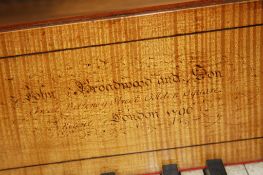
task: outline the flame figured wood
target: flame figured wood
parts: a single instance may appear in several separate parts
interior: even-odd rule
[[[97,174],[104,171],[114,170],[121,174],[143,173],[158,170],[161,163],[175,161],[183,168],[203,165],[205,159],[220,157],[226,162],[235,162],[263,158],[262,149],[263,125],[262,111],[263,101],[263,47],[262,0],[195,9],[196,18],[199,11],[207,11],[211,8],[218,9],[232,9],[232,12],[221,12],[221,28],[207,28],[203,18],[199,19],[200,24],[194,23],[193,28],[184,28],[193,32],[166,34],[163,30],[168,24],[157,26],[155,21],[149,28],[158,32],[147,34],[151,37],[140,36],[139,30],[128,34],[129,38],[118,40],[118,33],[110,32],[106,43],[102,32],[93,36],[99,44],[78,45],[83,43],[77,39],[65,42],[66,47],[58,45],[60,41],[53,40],[63,27],[70,33],[76,34],[65,25],[0,33],[3,50],[0,61],[0,163],[0,174],[55,174],[90,174]],[[15,43],[9,38],[20,34],[28,39],[36,33],[36,39],[31,41],[36,44],[36,48],[26,47],[21,39],[16,48],[11,46]],[[129,31],[129,26],[137,26],[136,23],[125,26],[119,25],[125,20],[138,20],[145,16],[135,16],[118,19],[111,19],[102,21],[110,26],[116,21],[122,31]],[[188,10],[147,15],[149,19],[167,15],[166,21],[175,19],[170,17],[182,12],[186,18],[192,15]],[[172,27],[168,32],[182,30],[175,20]],[[76,28],[98,22],[90,22],[70,24]],[[37,37],[41,30],[46,38],[42,40]],[[233,13],[235,16],[222,16],[226,13]],[[51,37],[45,32],[54,30]],[[53,46],[46,47],[49,39]]]
[[[106,19],[60,25],[38,28],[33,28],[29,30],[20,30],[9,32],[0,32],[0,57],[13,56],[17,55],[51,51],[67,49],[79,47],[96,46],[96,45],[107,44],[160,37],[186,34],[207,31],[261,24],[263,20],[262,13],[263,13],[262,2],[263,1],[257,0],[256,1],[218,5],[200,8],[194,8],[159,12],[143,15],[144,14]]]
[[[13,169],[11,170],[0,171],[0,175],[22,175],[20,174],[29,175],[35,174],[42,175],[79,175],[92,174],[97,175],[103,172],[108,172],[113,171],[117,174],[127,174],[131,175],[146,174],[160,172],[162,165],[177,162],[180,168],[191,168],[200,166],[204,166],[206,158],[223,158],[224,163],[231,162],[237,162],[252,160],[250,159],[257,160],[262,159],[262,139],[252,139],[254,140],[242,141],[238,141],[230,143],[225,143],[202,146],[198,146],[187,148],[166,150],[162,150],[153,152],[139,153],[120,156],[108,157],[97,159],[90,159],[66,162],[37,166]]]

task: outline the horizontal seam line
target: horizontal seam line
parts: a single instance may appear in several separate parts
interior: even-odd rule
[[[1,56],[0,59],[8,58],[12,58],[26,56],[31,56],[35,55],[46,54],[56,52],[60,52],[72,50],[76,50],[88,48],[97,47],[101,47],[111,45],[123,44],[128,43],[144,41],[160,39],[168,38],[172,38],[180,36],[184,36],[191,35],[207,33],[220,31],[231,30],[246,28],[253,27],[262,26],[263,24],[254,24],[252,25],[242,26],[225,28],[221,29],[216,29],[204,31],[200,31],[194,32],[177,34],[164,36],[158,37],[145,38],[141,39],[125,41],[114,42],[112,43],[99,44],[83,46],[71,48],[59,49],[48,51],[38,52],[22,54],[6,56]]]
[[[214,142],[201,144],[197,144],[193,145],[183,146],[168,148],[159,149],[143,151],[134,152],[118,154],[109,155],[101,156],[90,157],[88,158],[74,159],[62,161],[54,162],[40,164],[26,165],[28,166],[15,167],[3,169],[0,169],[0,172],[3,171],[18,170],[16,169],[30,168],[40,166],[45,166],[57,164],[68,163],[72,162],[89,160],[94,159],[98,159],[116,157],[130,155],[147,153],[164,151],[176,149],[190,148],[194,147],[198,147],[211,145],[227,143],[238,142],[242,141],[255,140],[262,139],[263,137],[261,136],[259,137],[247,138],[243,139],[229,140],[230,141]]]

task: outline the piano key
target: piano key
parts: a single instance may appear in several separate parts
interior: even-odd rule
[[[207,167],[204,171],[205,175],[227,175],[226,172],[226,171],[224,167],[224,165],[221,159],[211,159],[213,160],[208,160],[206,161]]]
[[[204,175],[203,170],[194,170],[190,171],[187,171],[181,172],[181,175]]]
[[[170,164],[166,165],[163,165],[162,170],[162,175],[180,175],[180,173],[179,172],[176,164]]]
[[[263,173],[263,162],[259,162],[257,163],[253,163],[245,164],[246,169],[249,175],[262,175]]]
[[[204,174],[205,175],[214,175],[212,174],[211,174],[209,170],[207,168],[203,170]]]
[[[115,173],[113,172],[109,172],[105,173],[100,174],[102,175],[115,175]]]
[[[227,175],[248,175],[246,169],[244,165],[233,165],[229,166],[225,166],[225,169],[227,173]]]

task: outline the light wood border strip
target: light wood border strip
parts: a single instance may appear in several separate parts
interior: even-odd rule
[[[41,175],[74,175],[99,174],[106,171],[115,171],[118,175],[123,174],[140,174],[160,171],[162,164],[171,163],[177,163],[180,168],[186,168],[204,166],[206,159],[222,158],[225,163],[230,163],[262,159],[263,155],[263,138],[257,139],[234,142],[225,143],[201,146],[198,146],[190,148],[175,149],[145,153],[103,158],[68,162],[29,167],[5,170],[0,170],[0,175],[32,175],[36,174]]]
[[[39,53],[94,46],[131,41],[149,39],[167,36],[173,36],[191,33],[240,27],[262,24],[263,22],[263,1],[259,0],[252,0],[254,1],[247,2],[231,3],[223,5],[219,5],[189,9],[169,11],[149,14],[147,15],[139,15],[127,16],[116,18],[75,23],[37,28],[27,29],[0,33],[0,58],[14,57],[16,56],[35,53]]]

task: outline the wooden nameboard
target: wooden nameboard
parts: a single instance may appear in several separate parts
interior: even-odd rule
[[[99,174],[108,171],[114,171],[118,174],[137,174],[158,171],[163,163],[177,162],[182,169],[203,165],[206,159],[221,158],[227,163],[263,159],[263,70],[263,3],[259,0],[213,5],[188,9],[172,10],[142,15],[131,15],[120,17],[9,31],[0,32],[0,175],[16,174],[65,175]]]

